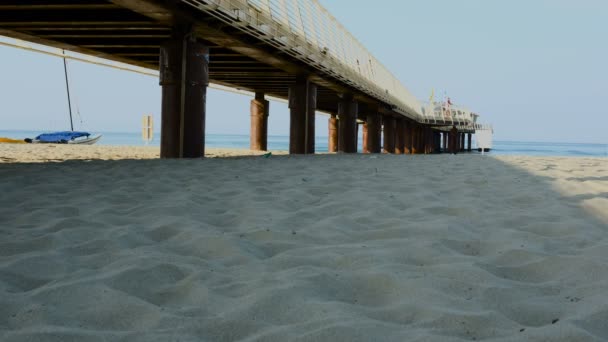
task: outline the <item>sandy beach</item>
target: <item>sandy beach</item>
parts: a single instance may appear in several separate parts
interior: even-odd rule
[[[245,151],[208,149],[210,156],[225,157],[200,160],[158,160],[158,148],[130,147],[0,145],[0,341],[501,341],[607,341],[608,337],[608,158],[504,157],[473,155],[369,155],[263,156]]]

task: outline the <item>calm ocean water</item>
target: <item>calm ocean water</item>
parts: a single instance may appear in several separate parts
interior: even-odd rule
[[[497,141],[495,139],[492,154],[501,155],[557,156],[585,156],[608,157],[608,144],[557,143],[537,142]],[[233,148],[249,148],[249,136],[245,135],[234,135],[206,134],[206,146],[210,147]],[[104,133],[97,145],[118,145],[145,146],[140,133],[113,133]],[[289,140],[288,136],[269,136],[268,143],[270,150],[287,150],[289,145]],[[43,132],[33,131],[4,131],[0,130],[0,137],[8,137],[19,139],[28,137],[32,138]],[[325,152],[328,150],[327,141],[327,137],[317,137],[316,148],[317,152]],[[160,137],[159,133],[155,133],[154,140],[148,145],[157,146],[160,144]]]

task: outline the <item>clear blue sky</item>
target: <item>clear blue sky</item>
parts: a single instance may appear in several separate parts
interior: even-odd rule
[[[321,0],[324,5],[381,61],[420,99],[426,100],[432,88],[439,94],[447,93],[455,103],[464,105],[481,114],[484,122],[493,123],[496,140],[585,142],[608,143],[608,17],[608,0],[459,0],[425,0],[409,1],[387,0]],[[61,59],[6,47],[0,47],[0,129],[52,130],[69,128]],[[76,62],[69,62],[73,99],[83,118],[87,131],[140,131],[142,113],[152,113],[160,123],[160,89],[157,78]],[[249,134],[249,97],[211,90],[208,96],[207,133]],[[289,122],[286,104],[272,102],[269,126],[270,135],[288,135]],[[327,135],[326,116],[318,115],[317,135]]]

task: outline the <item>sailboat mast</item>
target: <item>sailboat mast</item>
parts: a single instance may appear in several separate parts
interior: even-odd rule
[[[69,84],[67,70],[67,65],[65,55],[65,50],[63,50],[64,58],[63,56],[64,70],[65,78],[67,94],[68,104],[70,119],[71,131],[74,131],[72,115],[71,103],[70,96]]]

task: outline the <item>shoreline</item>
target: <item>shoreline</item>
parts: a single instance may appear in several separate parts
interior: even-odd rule
[[[58,162],[70,160],[95,160],[160,159],[160,146],[107,145],[73,145],[51,144],[6,144],[0,144],[0,163],[21,163]],[[252,151],[246,148],[225,148],[207,147],[205,157],[210,158],[258,156],[271,152],[273,156],[288,155],[286,150]],[[575,156],[534,156],[511,154],[494,154],[488,151],[483,157],[499,158],[516,158],[520,157],[541,158],[571,158],[582,159],[589,158],[601,160],[608,160],[606,157],[581,155]],[[461,153],[457,156],[477,156],[482,157],[478,151]],[[319,152],[315,155],[332,155],[332,153],[324,152]],[[404,155],[401,157],[418,157],[422,155]],[[436,157],[449,155],[445,153],[432,155]],[[354,155],[369,156],[375,156],[372,154],[364,154],[360,153]]]

